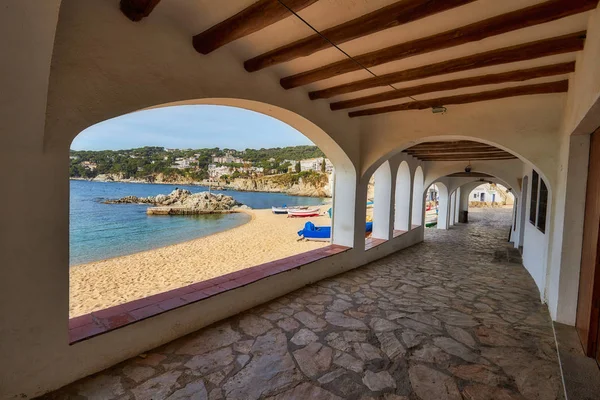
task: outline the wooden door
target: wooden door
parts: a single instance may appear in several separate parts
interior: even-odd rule
[[[597,330],[596,345],[596,356],[595,354],[596,361],[600,367],[600,320],[598,320]]]
[[[583,241],[576,326],[586,355],[599,359],[599,336],[600,321],[599,317],[600,311],[600,253],[599,249],[600,211],[600,129],[591,136],[589,167],[588,172]]]

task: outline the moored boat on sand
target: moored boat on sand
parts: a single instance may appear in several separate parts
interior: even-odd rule
[[[288,217],[306,217],[319,216],[320,214],[320,209],[318,208],[313,208],[311,209],[289,209],[288,212]]]
[[[272,206],[272,212],[275,214],[288,214],[288,211],[293,210],[304,210],[308,209],[308,206],[286,207],[285,205],[281,207]]]

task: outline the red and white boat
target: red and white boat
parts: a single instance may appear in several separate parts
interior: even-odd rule
[[[318,208],[313,208],[311,209],[289,209],[288,212],[288,217],[308,217],[319,216],[320,214],[320,209]]]

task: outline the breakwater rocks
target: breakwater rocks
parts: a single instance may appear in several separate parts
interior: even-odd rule
[[[207,192],[196,193],[192,194],[189,190],[179,189],[175,189],[171,193],[166,195],[162,194],[146,197],[128,196],[118,199],[110,199],[102,202],[106,204],[148,204],[154,206],[147,209],[147,214],[152,215],[193,215],[237,212],[251,208],[238,202],[233,197],[220,194],[215,194]]]

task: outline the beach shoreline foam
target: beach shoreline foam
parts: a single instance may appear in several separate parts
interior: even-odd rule
[[[309,220],[317,225],[331,225],[331,220],[326,216],[303,218],[288,218],[284,215],[276,215],[266,209],[240,211],[250,214],[252,218],[248,222],[225,231],[180,243],[119,257],[74,266],[70,267],[70,297],[69,310],[70,318],[174,289],[268,262],[327,246],[327,242],[298,241],[297,231]],[[319,206],[322,214],[328,209],[330,205]]]

